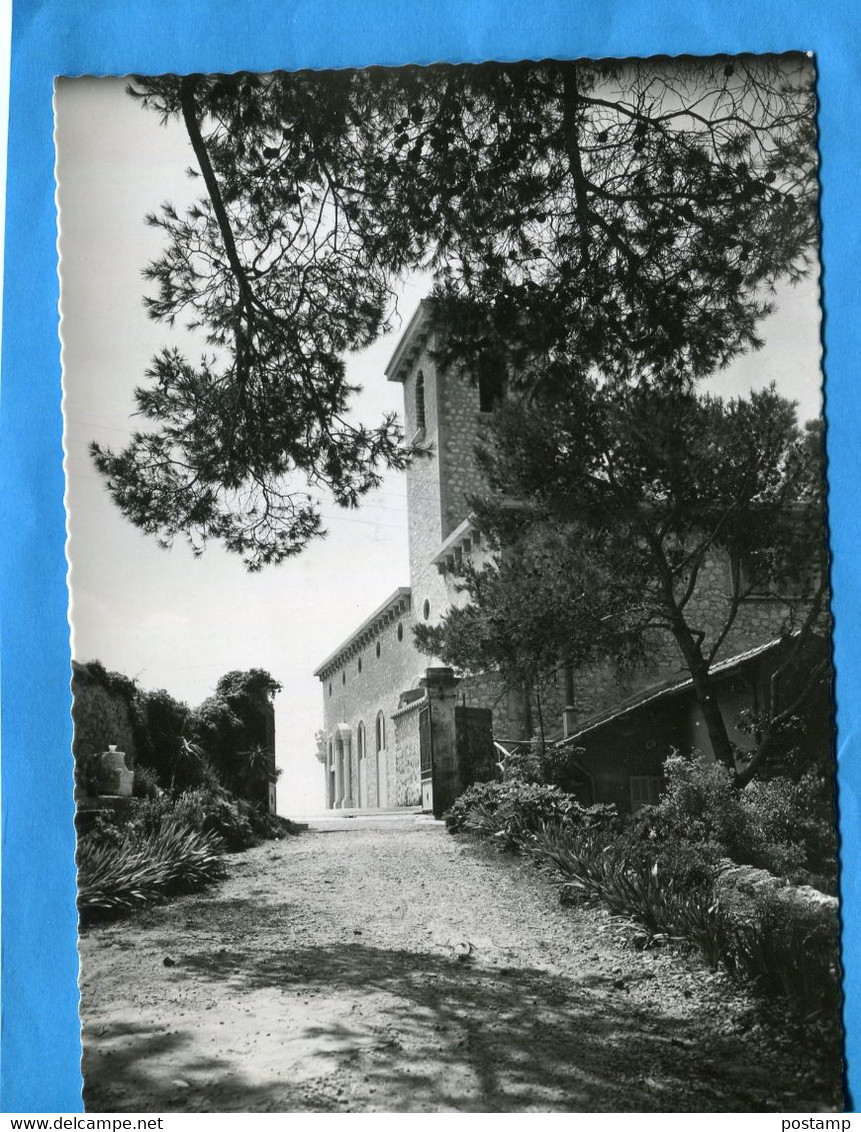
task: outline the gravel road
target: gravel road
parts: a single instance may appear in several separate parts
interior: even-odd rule
[[[528,863],[451,836],[436,822],[413,816],[396,820],[344,821],[229,857],[230,878],[216,888],[83,932],[80,947],[86,1109],[90,1112],[258,1111],[329,1112],[821,1111],[839,1106],[839,1067],[826,1082],[800,1060],[798,1048],[759,1025],[746,997],[723,976],[664,948],[641,954],[625,945],[625,931],[600,909],[560,907],[555,889]]]

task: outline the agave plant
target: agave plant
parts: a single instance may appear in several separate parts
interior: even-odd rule
[[[201,832],[173,817],[167,817],[157,829],[146,836],[131,828],[118,844],[104,844],[83,837],[78,851],[78,909],[84,917],[100,912],[126,910],[148,903],[170,892],[198,889],[225,874],[221,855],[224,847],[217,835]]]
[[[593,832],[576,832],[561,824],[546,824],[533,838],[529,849],[535,857],[555,870],[566,889],[601,899],[615,915],[636,923],[644,930],[647,944],[659,939],[687,940],[698,944],[709,964],[716,965],[719,957],[716,930],[719,907],[710,886],[689,889],[677,886],[672,875],[663,873],[657,860],[650,865],[628,861],[613,842]]]

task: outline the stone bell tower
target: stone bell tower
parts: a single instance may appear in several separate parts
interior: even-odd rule
[[[403,385],[405,434],[408,440],[428,447],[428,456],[416,459],[407,472],[410,579],[414,619],[435,621],[449,607],[451,595],[435,562],[444,546],[469,516],[468,496],[481,494],[483,484],[475,454],[476,443],[498,400],[465,374],[443,370],[433,358],[439,332],[432,327],[432,301],[423,300],[406,328],[385,371],[387,378]]]

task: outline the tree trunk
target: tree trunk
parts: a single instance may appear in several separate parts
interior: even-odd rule
[[[527,738],[531,738],[533,726],[532,723],[531,697],[531,686],[528,682],[524,682],[521,687],[521,693],[523,698],[524,712],[523,710],[524,731]]]
[[[765,761],[766,748],[761,751],[756,749],[753,756],[749,761],[741,770],[737,771],[735,778],[735,786],[742,790],[748,783],[752,781]]]
[[[702,654],[701,649],[682,616],[678,615],[674,620],[673,635],[682,653],[691,676],[698,705],[701,711],[715,758],[735,773],[736,769],[734,751],[717,699],[713,692],[708,666]]]

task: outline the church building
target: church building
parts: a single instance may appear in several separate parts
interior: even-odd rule
[[[373,611],[315,671],[323,690],[324,719],[316,754],[324,769],[327,809],[418,807],[440,814],[469,783],[497,776],[507,753],[528,742],[539,724],[546,738],[574,751],[570,789],[585,803],[614,802],[624,811],[658,800],[663,760],[671,748],[710,750],[688,676],[672,649],[625,685],[609,666],[583,670],[561,669],[552,685],[539,689],[505,689],[492,675],[462,677],[416,649],[412,629],[418,622],[435,622],[460,600],[450,569],[468,556],[479,567],[487,552],[466,500],[481,493],[483,485],[475,454],[476,443],[498,404],[500,390],[436,367],[429,303],[424,300],[408,324],[384,373],[403,387],[405,433],[412,441],[428,445],[429,456],[415,460],[406,472],[410,578]],[[714,672],[720,704],[734,741],[744,750],[752,741],[733,727],[740,709],[761,703],[781,645],[782,606],[765,600],[748,602],[723,644]],[[704,572],[697,599],[702,605],[704,623],[717,622],[730,596],[728,563],[716,559]]]
[[[428,303],[423,301],[409,323],[385,372],[388,379],[403,385],[405,433],[413,442],[427,445],[430,455],[416,460],[406,472],[409,551],[409,585],[398,589],[314,670],[323,685],[324,727],[319,739],[318,757],[326,769],[326,805],[331,808],[417,806],[438,810],[461,781],[468,761],[477,773],[481,762],[489,777],[495,756],[490,736],[525,738],[523,706],[518,695],[499,697],[490,681],[456,681],[453,673],[416,649],[412,629],[417,622],[437,620],[460,598],[444,566],[470,554],[479,564],[483,551],[480,534],[469,517],[467,497],[482,490],[475,455],[476,438],[496,406],[498,395],[457,375],[442,373],[434,362]]]

